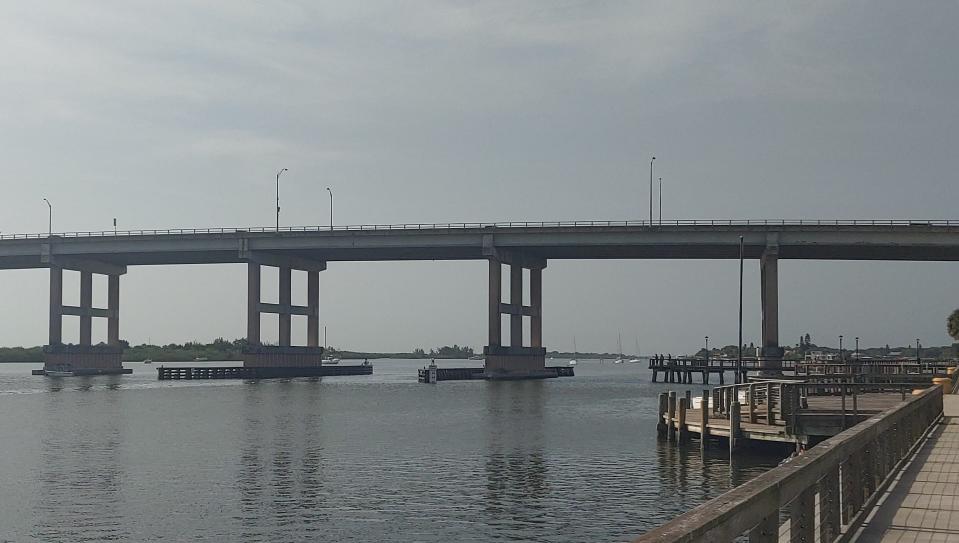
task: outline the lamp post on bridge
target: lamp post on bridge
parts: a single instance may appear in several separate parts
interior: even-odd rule
[[[859,347],[859,338],[857,335],[855,338],[855,357],[857,362],[858,362],[860,358]]]
[[[737,375],[735,381],[738,384],[741,378],[742,372],[742,353],[743,341],[742,336],[743,324],[743,272],[744,250],[744,236],[741,235],[739,239],[740,250],[739,255],[739,304],[738,327],[738,344]]]
[[[52,205],[48,199],[44,197],[42,201],[45,201],[48,206],[48,238],[52,236]]]
[[[839,335],[838,337],[839,341],[839,351],[840,363],[842,363],[844,359],[843,354],[843,335]]]
[[[705,350],[706,354],[705,355],[707,365],[708,367],[709,357],[709,345],[708,343],[709,339],[709,335],[705,336]]]
[[[649,193],[649,223],[651,227],[653,224],[653,164],[656,159],[655,155],[651,157],[650,164]]]
[[[332,233],[334,221],[333,220],[333,194],[330,187],[326,187],[326,189],[329,193],[330,197],[330,229]]]
[[[917,364],[921,364],[920,347],[920,340],[918,337],[916,340],[916,356]]]
[[[661,226],[662,222],[662,177],[659,177],[659,223]]]
[[[289,170],[286,168],[281,168],[276,174],[276,231],[279,232],[279,219],[280,215],[279,192],[279,179],[282,173]]]

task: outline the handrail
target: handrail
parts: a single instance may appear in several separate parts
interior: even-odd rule
[[[0,234],[0,240],[17,239],[44,239],[49,237],[72,238],[105,237],[128,237],[133,236],[258,233],[359,231],[424,230],[432,231],[499,228],[522,228],[526,229],[584,227],[637,227],[656,228],[664,226],[714,226],[757,226],[873,226],[959,227],[959,220],[887,220],[755,219],[738,220],[724,219],[705,220],[671,220],[663,221],[633,220],[541,221],[499,222],[410,223],[390,224],[364,224],[354,225],[274,227],[192,228],[86,231],[76,231],[53,233],[26,233]]]
[[[836,541],[843,526],[855,525],[862,517],[888,480],[942,414],[943,388],[934,385],[917,396],[911,396],[899,404],[813,447],[800,456],[684,514],[636,539],[635,543],[669,543],[730,542],[747,533],[751,542],[778,542],[780,509],[785,507],[792,541]]]

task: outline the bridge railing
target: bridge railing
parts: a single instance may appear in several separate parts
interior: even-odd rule
[[[355,231],[427,230],[451,230],[497,228],[553,228],[576,227],[648,227],[671,226],[927,226],[959,226],[959,220],[884,220],[758,219],[739,220],[725,219],[707,219],[703,220],[630,220],[612,221],[606,220],[568,221],[480,222],[439,223],[366,224],[353,225],[272,227],[142,229],[128,230],[76,231],[53,233],[54,237],[68,238],[214,234],[290,232]],[[0,234],[0,239],[42,239],[52,236],[48,233],[16,233],[12,234]]]
[[[782,532],[789,532],[789,541],[836,541],[842,533],[859,525],[900,465],[918,445],[926,432],[938,421],[942,414],[943,388],[935,386],[819,444],[793,459],[639,537],[635,543],[668,543],[731,542],[745,535],[751,543],[779,542]],[[786,522],[780,525],[781,511]]]

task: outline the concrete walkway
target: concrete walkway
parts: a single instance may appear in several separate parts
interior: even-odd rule
[[[959,395],[945,395],[944,400],[944,419],[890,486],[854,540],[860,542],[893,542],[897,543],[918,542],[959,542]]]

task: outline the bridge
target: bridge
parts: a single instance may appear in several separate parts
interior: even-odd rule
[[[243,364],[253,367],[282,367],[318,364],[322,353],[319,344],[319,276],[330,261],[476,260],[489,263],[488,344],[484,349],[488,378],[545,377],[542,332],[542,273],[550,259],[739,259],[741,236],[744,258],[760,261],[762,320],[761,357],[768,368],[777,369],[783,355],[778,332],[778,265],[779,259],[959,261],[959,221],[909,221],[711,220],[653,222],[639,221],[534,222],[370,225],[328,227],[228,228],[10,234],[0,236],[0,269],[46,268],[50,273],[49,343],[45,351],[45,368],[71,364],[74,368],[102,373],[120,371],[120,278],[130,266],[237,263],[248,265],[248,313],[247,340],[252,347]],[[260,267],[279,267],[279,304],[261,303]],[[62,302],[63,270],[80,271],[80,306],[65,306]],[[279,314],[279,346],[260,345],[260,313]],[[92,274],[108,275],[108,308],[92,308]],[[80,316],[79,346],[62,345],[62,315]],[[301,305],[291,301],[291,271],[306,271],[308,278],[307,301]],[[307,315],[307,346],[291,346],[291,315]],[[91,346],[91,318],[108,319],[108,346]],[[502,268],[509,266],[508,299],[503,299]],[[502,315],[509,316],[509,342],[503,342]],[[530,338],[523,338],[523,319],[530,319]],[[523,289],[529,288],[530,305],[523,305]],[[524,282],[523,269],[529,270],[529,280]]]

